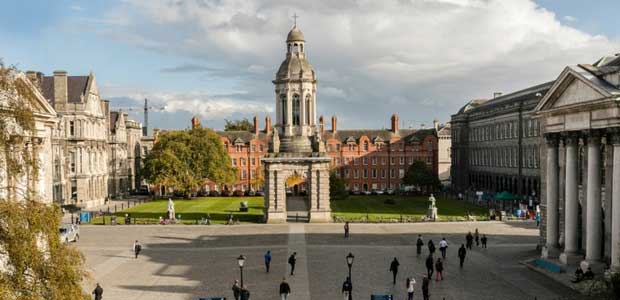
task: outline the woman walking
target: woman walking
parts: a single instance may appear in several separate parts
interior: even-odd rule
[[[436,280],[437,281],[441,280],[445,279],[443,277],[443,264],[441,258],[438,258],[435,264]]]
[[[412,276],[411,278],[407,278],[406,287],[407,285],[407,290],[408,300],[413,300],[414,292],[414,286],[416,282],[414,278]]]

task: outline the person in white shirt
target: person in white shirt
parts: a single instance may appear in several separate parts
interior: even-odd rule
[[[413,300],[414,292],[414,286],[416,283],[415,279],[412,276],[411,278],[407,278],[407,288],[408,300]]]
[[[446,251],[448,247],[448,244],[445,238],[441,238],[443,239],[439,242],[439,248],[442,255],[442,257],[445,261],[446,255]]]

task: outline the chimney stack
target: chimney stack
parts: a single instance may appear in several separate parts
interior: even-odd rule
[[[272,130],[271,124],[271,120],[269,115],[267,115],[265,119],[265,133],[268,135],[272,134],[271,133],[271,128]]]
[[[337,129],[337,119],[335,115],[333,115],[331,119],[331,123],[332,123],[331,125],[332,133],[336,133]]]
[[[436,119],[433,120],[434,129],[437,131],[439,130],[439,121]]]
[[[324,118],[322,114],[319,119],[319,127],[321,136],[323,135],[324,131]]]
[[[41,72],[37,72],[31,70],[26,72],[26,76],[39,90],[41,87],[41,83],[43,75]]]
[[[192,129],[193,129],[200,126],[200,122],[198,117],[196,116],[194,116],[191,120],[191,125]]]
[[[394,133],[398,133],[399,129],[399,117],[396,115],[398,114],[393,114],[391,118],[391,131]]]
[[[255,115],[253,118],[254,133],[257,137],[259,134],[259,126],[258,117]]]
[[[55,105],[60,105],[58,104],[65,105],[68,101],[68,86],[67,71],[57,70],[53,72],[54,80],[53,79],[54,90],[54,101]]]

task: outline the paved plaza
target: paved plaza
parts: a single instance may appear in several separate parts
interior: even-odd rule
[[[287,272],[287,257],[294,251],[299,253],[295,276],[286,276],[292,290],[291,300],[342,299],[340,290],[348,271],[344,257],[351,251],[355,256],[353,275],[354,299],[369,299],[372,293],[394,293],[396,299],[406,299],[405,278],[412,275],[417,282],[415,299],[421,299],[421,280],[425,270],[424,263],[428,250],[424,247],[422,256],[416,257],[415,246],[416,234],[422,234],[426,243],[430,237],[437,245],[441,237],[446,237],[450,244],[445,269],[445,280],[440,282],[431,281],[431,299],[559,299],[570,296],[574,292],[543,276],[524,267],[519,261],[535,256],[538,231],[532,223],[512,223],[490,222],[464,223],[370,224],[351,224],[351,238],[343,239],[342,224],[311,224],[293,223],[278,225],[196,226],[171,225],[165,226],[82,226],[80,240],[76,245],[85,255],[93,279],[86,288],[94,288],[94,282],[100,282],[104,289],[104,299],[126,300],[153,299],[197,299],[202,296],[224,296],[233,300],[230,287],[239,274],[236,258],[241,254],[248,256],[243,279],[251,293],[251,299],[263,300],[278,299],[279,282]],[[476,228],[489,236],[489,248],[469,250],[464,269],[458,267],[457,249],[465,240],[465,233]],[[392,285],[389,263],[396,256],[401,265],[396,286]],[[143,253],[137,260],[132,257],[131,246],[136,238],[143,243]],[[263,254],[268,250],[272,250],[273,260],[270,273],[264,273]]]

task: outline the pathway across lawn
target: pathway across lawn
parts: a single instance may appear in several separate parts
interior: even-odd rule
[[[339,220],[379,222],[401,221],[420,221],[426,214],[428,207],[428,198],[421,196],[372,195],[355,195],[343,200],[331,200],[332,215]],[[174,199],[176,214],[181,216],[181,222],[194,225],[209,214],[213,223],[225,223],[231,214],[242,223],[258,223],[262,221],[263,215],[264,201],[263,197],[199,197],[191,199]],[[464,202],[447,198],[437,197],[438,214],[441,221],[464,221],[468,212],[476,216],[476,220],[487,220],[487,209]],[[138,224],[151,223],[157,223],[160,216],[164,217],[167,212],[167,199],[162,199],[149,202],[115,213],[118,223],[124,223],[124,214],[129,214]],[[247,201],[249,206],[248,212],[240,212],[239,208],[242,201]],[[104,223],[102,218],[96,218],[93,223],[98,224]],[[106,224],[110,222],[110,217],[106,217]]]

